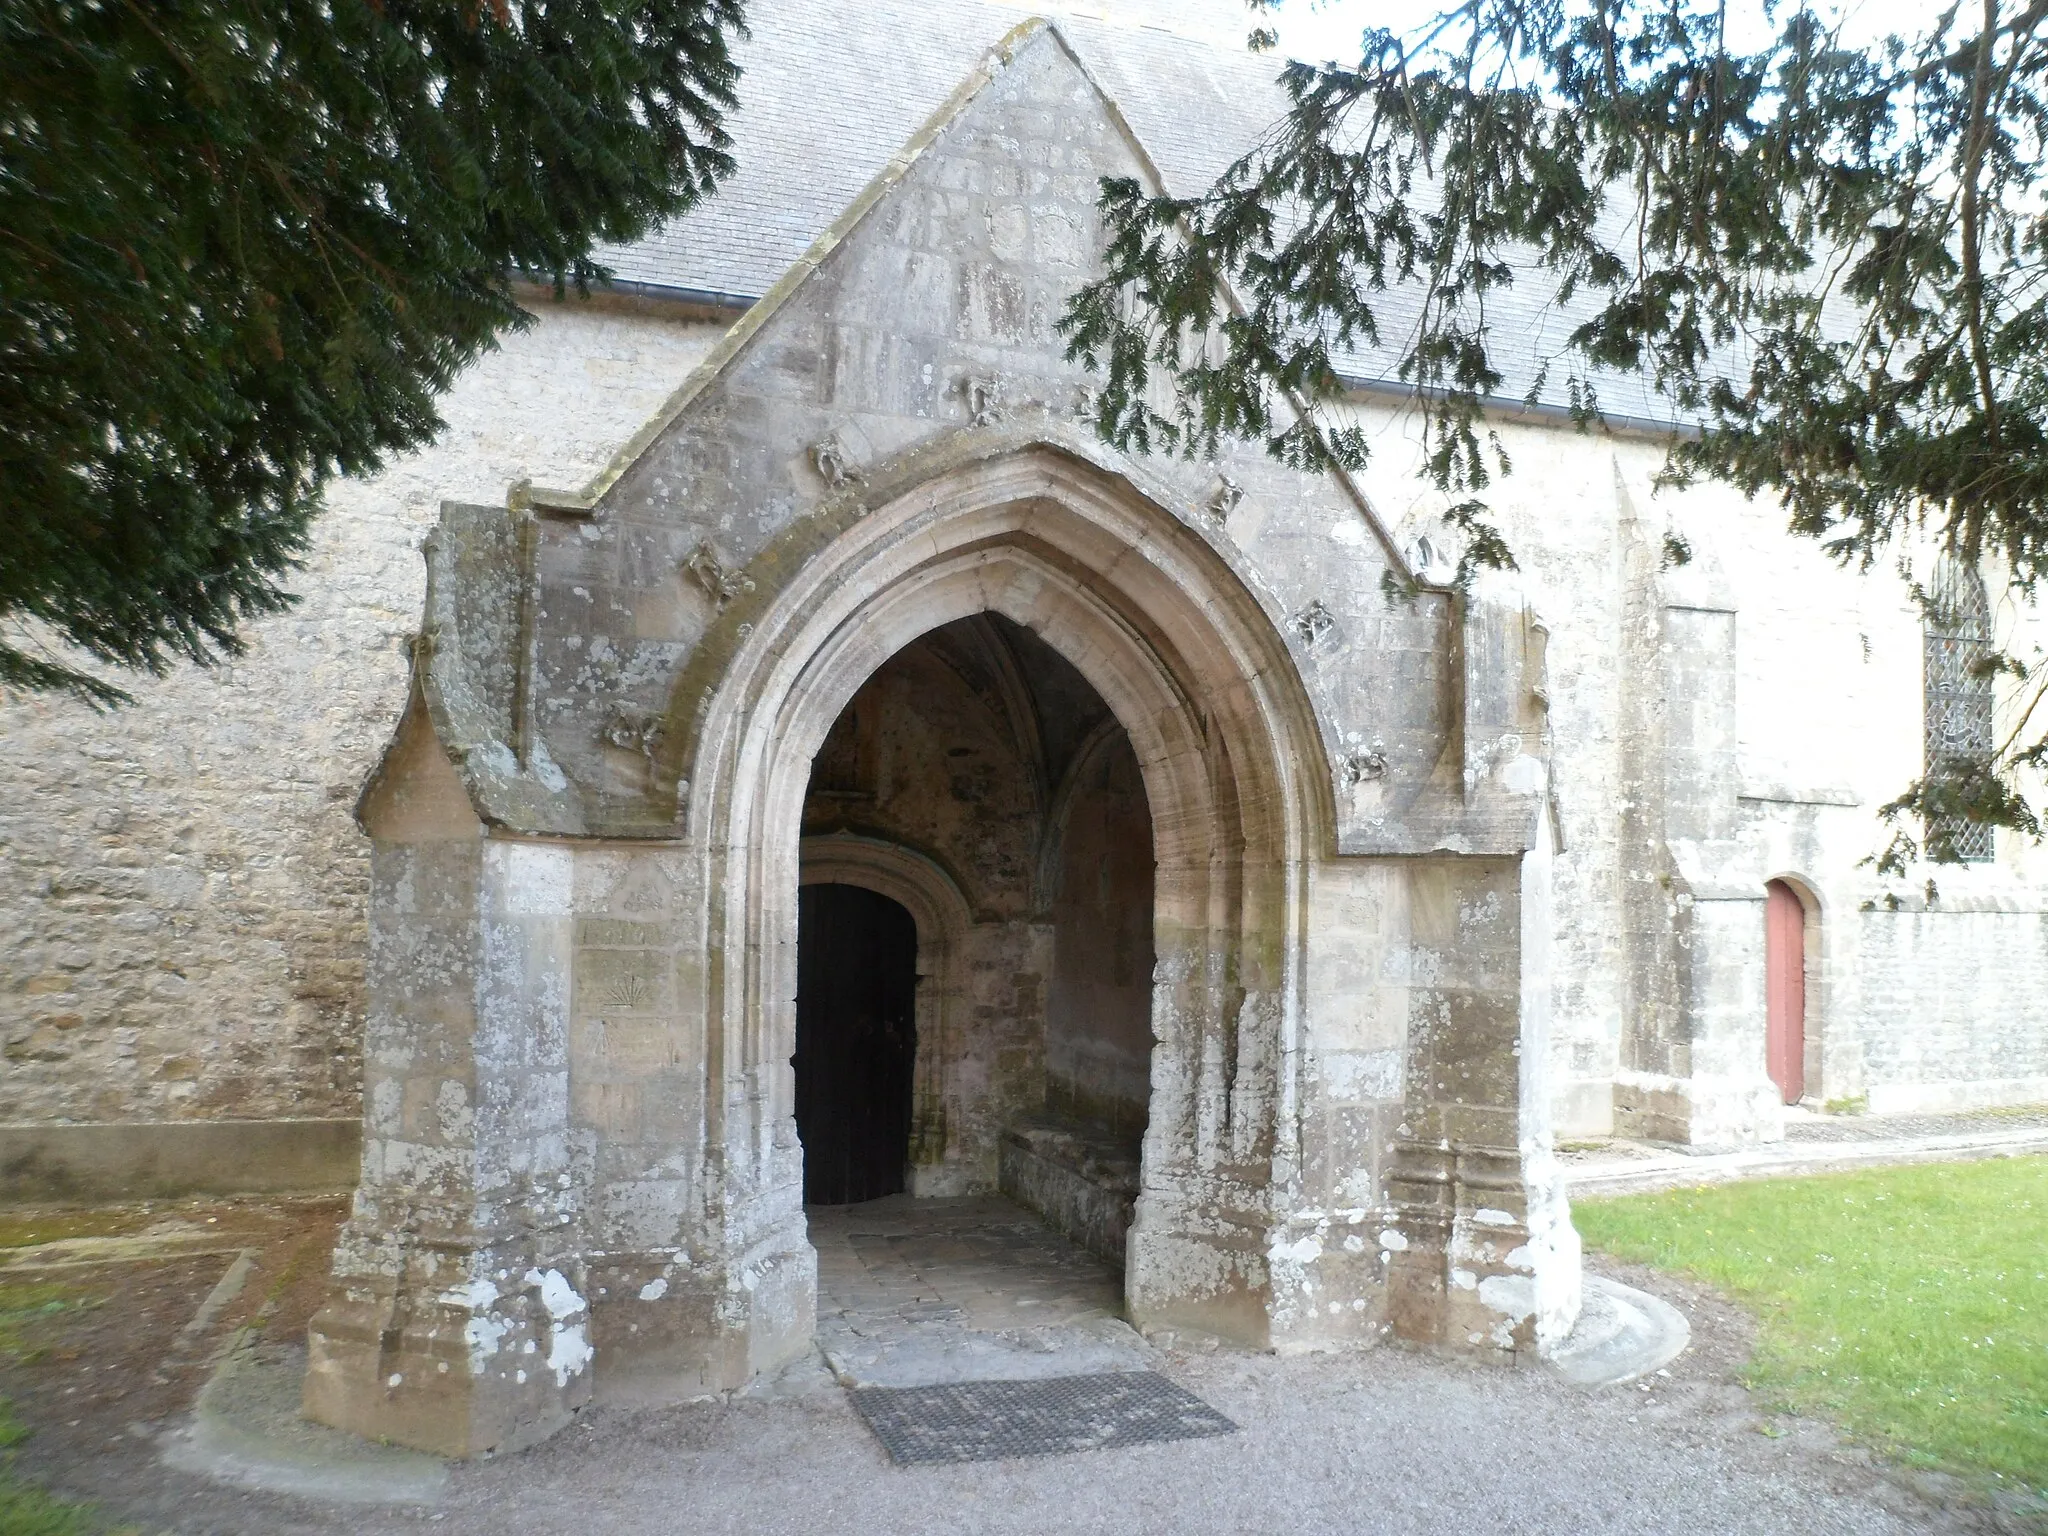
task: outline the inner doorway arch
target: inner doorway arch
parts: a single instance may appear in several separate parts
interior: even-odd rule
[[[1767,1072],[1787,1105],[1799,1102],[1806,1090],[1806,947],[1807,907],[1797,890],[1782,878],[1767,882],[1766,931]]]

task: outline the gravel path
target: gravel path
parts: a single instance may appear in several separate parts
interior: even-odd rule
[[[1785,1129],[1787,1142],[1844,1142],[1966,1135],[1970,1133],[2048,1129],[2048,1106],[2032,1105],[1938,1114],[1873,1116],[1859,1115],[1788,1116]]]
[[[840,1398],[744,1404],[728,1409],[602,1418],[518,1464],[460,1478],[440,1529],[478,1531],[818,1533],[822,1532],[1324,1532],[1905,1533],[1933,1529],[1930,1512],[1796,1435],[1774,1441],[1756,1432],[1742,1403],[1646,1402],[1654,1393],[1576,1394],[1536,1375],[1449,1368],[1390,1350],[1360,1360],[1229,1357],[1190,1362],[1173,1374],[1244,1427],[1238,1436],[1082,1456],[945,1468],[893,1468]],[[369,1522],[359,1532],[418,1529],[413,1521]]]
[[[38,1432],[11,1452],[17,1475],[87,1498],[143,1531],[252,1536],[396,1536],[400,1533],[561,1536],[984,1533],[1470,1533],[1863,1533],[2048,1531],[2010,1512],[1959,1507],[1958,1489],[1882,1466],[1817,1424],[1767,1419],[1737,1381],[1754,1337],[1750,1317],[1713,1292],[1672,1277],[1600,1261],[1615,1278],[1663,1296],[1687,1315],[1693,1343],[1668,1369],[1634,1386],[1579,1388],[1548,1370],[1471,1367],[1397,1349],[1288,1359],[1242,1352],[1147,1351],[1156,1367],[1239,1424],[1236,1435],[1127,1449],[957,1466],[895,1467],[820,1362],[801,1364],[751,1396],[662,1410],[597,1409],[533,1452],[452,1468],[440,1500],[429,1507],[350,1506],[237,1488],[164,1463],[185,1422],[173,1400],[197,1384],[175,1345],[222,1259],[159,1266],[115,1266],[94,1282],[106,1305],[79,1312],[0,1382]],[[902,1355],[901,1323],[1024,1332],[1103,1321],[1087,1276],[1045,1234],[1025,1244],[1001,1222],[945,1240],[869,1211],[830,1244],[834,1317]],[[218,1219],[264,1255],[261,1273],[215,1328],[252,1327],[270,1349],[291,1349],[319,1292],[319,1265],[290,1259],[323,1252],[338,1210],[223,1210]],[[293,1408],[289,1382],[275,1412]]]
[[[1940,1510],[1817,1425],[1760,1419],[1754,1401],[1731,1379],[1750,1347],[1748,1319],[1710,1293],[1629,1270],[1621,1278],[1656,1287],[1689,1314],[1695,1346],[1645,1388],[1575,1389],[1545,1371],[1466,1367],[1389,1348],[1361,1355],[1287,1359],[1243,1353],[1167,1354],[1165,1371],[1239,1423],[1236,1436],[1071,1456],[947,1467],[893,1467],[837,1388],[792,1380],[792,1394],[652,1411],[602,1410],[526,1455],[454,1469],[444,1501],[430,1510],[323,1507],[277,1495],[242,1492],[165,1469],[145,1453],[102,1461],[91,1481],[112,1510],[148,1528],[196,1532],[376,1536],[416,1532],[585,1536],[805,1533],[1118,1533],[1521,1533],[1893,1533],[2023,1529],[1979,1511]]]

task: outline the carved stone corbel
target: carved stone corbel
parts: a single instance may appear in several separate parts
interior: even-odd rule
[[[716,608],[721,610],[735,598],[754,589],[754,582],[740,570],[728,570],[711,544],[704,540],[683,563],[683,568],[712,600]]]
[[[1406,552],[1408,562],[1415,579],[1420,583],[1431,586],[1447,586],[1456,580],[1458,562],[1447,552],[1439,548],[1427,533],[1421,533],[1411,542]]]
[[[814,469],[830,488],[836,491],[865,481],[864,473],[851,457],[836,432],[812,445],[809,451]]]
[[[1384,744],[1376,740],[1370,749],[1350,754],[1344,765],[1345,782],[1348,786],[1355,787],[1364,783],[1379,781],[1384,778],[1388,770]]]
[[[1217,484],[1206,502],[1207,511],[1219,522],[1225,521],[1241,502],[1244,495],[1243,487],[1227,475],[1219,474]]]
[[[962,379],[960,386],[970,425],[976,427],[986,427],[998,424],[1004,417],[1003,392],[1000,378],[971,375]]]
[[[625,707],[614,709],[602,730],[602,738],[608,745],[640,753],[651,773],[654,767],[657,750],[664,731],[662,716],[649,711]]]
[[[1336,618],[1319,598],[1312,601],[1290,620],[1291,627],[1304,646],[1312,650],[1317,648],[1334,636],[1338,628]]]

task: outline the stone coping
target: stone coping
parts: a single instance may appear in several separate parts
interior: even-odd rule
[[[0,1200],[13,1202],[106,1201],[251,1194],[296,1195],[343,1194],[355,1188],[360,1168],[361,1120],[352,1118],[213,1120],[126,1123],[0,1124]]]
[[[1117,1194],[1135,1197],[1140,1185],[1140,1150],[1104,1130],[1079,1122],[1049,1117],[1007,1125],[1003,1132],[1004,1138],[1055,1164],[1068,1168],[1093,1185]]]

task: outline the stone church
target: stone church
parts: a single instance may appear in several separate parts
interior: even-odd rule
[[[1415,476],[1415,425],[1382,359],[1360,356],[1347,411],[1377,446],[1361,478],[1301,476],[1245,446],[1214,462],[1118,454],[1093,432],[1091,383],[1054,328],[1067,296],[1097,268],[1099,177],[1196,190],[1279,114],[1274,59],[1248,54],[1237,0],[1075,0],[1044,15],[983,0],[757,0],[734,133],[741,172],[699,212],[612,259],[618,281],[590,300],[530,295],[537,319],[457,384],[436,446],[334,492],[292,614],[257,626],[246,659],[152,683],[115,715],[39,697],[4,704],[0,899],[6,954],[0,1160],[12,1195],[356,1187],[311,1345],[307,1411],[357,1431],[458,1456],[534,1443],[592,1399],[668,1401],[735,1386],[810,1348],[816,1275],[805,1204],[1004,1190],[1123,1269],[1131,1319],[1289,1351],[1403,1340],[1500,1359],[1545,1350],[1573,1324],[1581,1269],[1553,1145],[1608,1134],[1715,1148],[1780,1138],[1787,1112],[1936,1110],[2048,1100],[2048,892],[2039,850],[2002,834],[1969,842],[1970,862],[1879,882],[1877,808],[1950,742],[1993,730],[2000,703],[1967,669],[1976,647],[2031,644],[2032,616],[1992,605],[1975,573],[1922,564],[1961,617],[1935,633],[1895,579],[1839,571],[1768,507],[1716,488],[1660,493],[1657,404],[1618,380],[1606,429],[1582,434],[1555,411],[1506,409],[1501,428],[1517,467],[1495,498],[1521,570],[1449,587],[1439,503]],[[1504,318],[1538,346],[1566,328],[1533,294]]]

